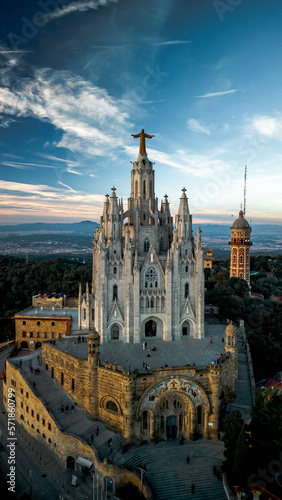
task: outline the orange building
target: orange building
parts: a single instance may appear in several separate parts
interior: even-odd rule
[[[231,249],[230,264],[230,277],[234,277],[239,278],[246,280],[250,287],[250,246],[253,244],[250,242],[251,228],[248,222],[244,217],[243,211],[241,209],[239,213],[239,218],[235,220],[230,230],[231,236],[231,240],[229,243]]]

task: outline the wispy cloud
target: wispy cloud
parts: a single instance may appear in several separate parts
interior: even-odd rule
[[[195,177],[208,178],[206,177],[212,178],[216,173],[223,172],[231,168],[230,164],[218,158],[219,152],[217,149],[208,154],[198,154],[195,152],[179,149],[175,151],[173,155],[149,148],[147,148],[148,154],[151,159],[157,162],[159,166],[162,164],[176,169],[184,173],[188,173]],[[130,157],[136,155],[136,148],[131,146],[123,148]]]
[[[49,69],[36,69],[33,77],[18,80],[16,88],[14,83],[0,88],[0,113],[17,117],[33,117],[45,122],[49,122],[64,133],[57,146],[65,147],[72,151],[78,151],[96,156],[110,153],[111,149],[121,144],[124,130],[129,126],[125,103],[114,99],[104,90],[67,71],[57,71]]]
[[[187,121],[187,128],[192,131],[207,134],[205,135],[210,135],[210,131],[206,126],[202,125],[195,119],[192,118]]]
[[[177,45],[190,44],[193,42],[189,40],[169,40],[167,41],[158,42],[156,45],[161,46],[168,46]]]
[[[8,161],[4,161],[0,163],[3,165],[8,166],[18,169],[28,169],[36,167],[37,168],[56,168],[56,167],[52,165],[40,164],[35,163],[19,162]]]
[[[40,19],[44,20],[45,22],[49,22],[53,20],[53,19],[57,19],[75,12],[85,12],[89,10],[97,10],[101,6],[105,6],[112,2],[117,2],[117,0],[78,0],[69,3],[61,8],[57,8],[52,12],[40,17]]]
[[[199,98],[203,98],[216,97],[230,94],[234,93],[238,91],[238,89],[230,89],[232,90],[225,91],[221,91],[217,92],[207,93],[203,95],[195,96],[195,97]]]
[[[104,195],[94,194],[86,195],[73,189],[69,186],[59,181],[58,182],[62,187],[60,188],[37,184],[20,183],[0,180],[0,207],[1,213],[7,220],[16,221],[26,221],[26,212],[30,220],[38,221],[39,215],[41,221],[57,221],[61,220],[74,219],[74,213],[76,214],[77,220],[90,219],[98,220],[103,206],[104,199]]]
[[[74,190],[74,189],[67,185],[59,181],[58,180],[58,184],[59,184],[69,189],[71,192],[76,192],[74,193],[78,192]]]

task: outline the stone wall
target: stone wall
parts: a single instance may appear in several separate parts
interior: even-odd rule
[[[23,426],[27,431],[42,443],[51,448],[66,466],[67,457],[71,456],[76,460],[79,456],[83,456],[94,463],[96,478],[99,477],[103,485],[105,476],[113,481],[115,491],[116,487],[132,482],[141,492],[141,481],[139,477],[132,472],[110,464],[101,463],[96,452],[95,448],[91,447],[85,442],[74,435],[63,433],[60,427],[51,413],[47,411],[39,397],[37,397],[28,383],[18,368],[14,366],[12,362],[6,362],[3,396],[4,404],[7,411],[8,393],[8,388],[15,388],[16,410],[16,420],[18,424]],[[149,486],[145,481],[143,485],[143,494],[147,500],[154,500]]]

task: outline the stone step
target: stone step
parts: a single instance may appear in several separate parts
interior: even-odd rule
[[[144,446],[141,449],[133,450],[119,457],[119,463],[126,467],[135,470],[139,475],[138,467],[143,467],[145,463],[147,470],[146,477],[153,491],[154,499],[159,500],[186,500],[190,498],[201,500],[226,500],[226,495],[223,488],[222,482],[215,477],[213,473],[213,465],[220,469],[223,458],[223,443],[204,440],[197,442],[185,442],[184,446],[179,446],[177,442],[164,442],[160,443],[154,447]],[[192,496],[191,489],[191,483],[195,484],[195,492]],[[190,466],[187,466],[187,454],[190,458]]]

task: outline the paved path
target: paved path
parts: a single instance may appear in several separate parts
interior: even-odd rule
[[[87,442],[91,446],[97,450],[101,461],[110,454],[110,448],[107,440],[112,439],[112,447],[114,453],[121,448],[122,442],[120,436],[113,432],[107,429],[103,423],[88,419],[68,393],[63,390],[42,366],[40,368],[40,374],[35,376],[34,368],[39,367],[37,357],[32,358],[33,373],[31,373],[30,364],[30,360],[22,358],[22,366],[21,371],[32,387],[35,382],[36,385],[33,391],[41,400],[47,410],[63,432],[73,434]],[[62,405],[68,405],[69,409],[68,414],[61,412]],[[73,414],[71,411],[72,404],[75,408]],[[99,431],[98,436],[96,435],[97,427],[99,427]],[[90,439],[93,434],[94,442]]]
[[[146,477],[152,489],[155,500],[186,500],[190,499],[199,500],[226,500],[226,495],[224,491],[222,481],[217,479],[213,473],[213,466],[220,467],[223,459],[223,450],[224,444],[220,441],[211,441],[204,439],[195,442],[186,440],[183,446],[179,445],[177,440],[160,442],[155,446],[145,445],[141,448],[130,451],[123,455],[119,455],[115,457],[115,463],[136,470],[139,466],[143,467],[146,463],[147,472]],[[191,489],[191,485],[195,483],[195,492],[192,496]],[[187,458],[188,454],[190,458],[190,467],[187,466]]]
[[[237,408],[241,412],[243,420],[246,422],[250,419],[250,409],[253,403],[251,387],[251,383],[248,365],[247,354],[245,346],[246,345],[242,346],[243,336],[241,331],[238,327],[237,332],[238,354],[238,380],[237,395],[235,401],[229,404],[228,403],[226,417],[230,414],[233,409]]]

